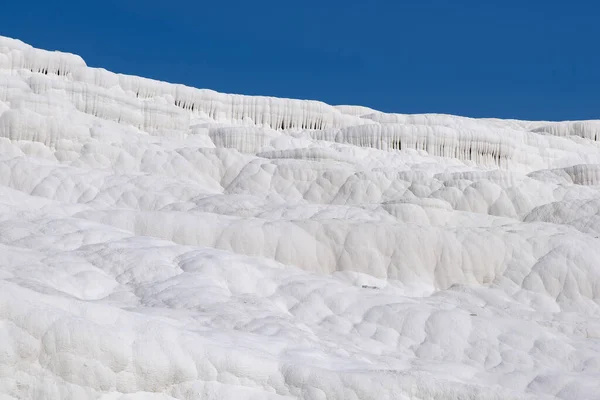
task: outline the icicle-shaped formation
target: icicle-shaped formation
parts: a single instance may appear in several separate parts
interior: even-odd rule
[[[592,120],[594,121],[574,121],[554,122],[550,122],[538,127],[532,129],[532,132],[550,134],[556,136],[577,136],[596,141],[600,141],[600,121]]]
[[[363,118],[369,119],[375,122],[386,124],[396,124],[417,125],[440,126],[451,127],[457,129],[469,129],[488,130],[492,128],[526,130],[536,133],[543,133],[556,136],[577,136],[596,141],[600,141],[600,121],[595,120],[581,121],[569,121],[555,122],[533,121],[506,120],[494,119],[479,119],[443,114],[391,114],[374,111],[371,113],[361,113],[358,111],[353,111]],[[349,108],[349,113],[353,113],[352,108]]]
[[[0,37],[0,69],[9,69],[15,71],[22,69],[30,70],[29,71],[46,75],[51,75],[66,76],[81,68],[87,68],[84,60],[79,56],[73,54],[58,52],[52,52],[44,50],[36,49],[17,40],[3,37]]]
[[[216,120],[238,121],[250,120],[256,124],[279,130],[297,129],[312,130],[335,128],[365,123],[360,117],[345,114],[333,107],[322,102],[268,97],[224,94],[209,90],[199,89],[131,76],[115,74],[102,69],[88,68],[81,57],[70,54],[35,49],[18,41],[0,37],[0,69],[10,70],[14,73],[24,70],[45,75],[65,78],[65,80],[42,80],[33,76],[31,82],[37,93],[53,89],[68,91],[78,110],[104,118],[128,123],[145,130],[176,129],[185,122],[183,114],[197,113]],[[137,110],[137,115],[132,115],[132,110]]]
[[[162,130],[187,130],[190,124],[189,114],[171,105],[164,98],[157,98],[147,101],[130,96],[125,93],[118,87],[107,88],[91,83],[67,79],[46,79],[37,73],[28,78],[29,86],[35,95],[44,95],[51,91],[60,91],[66,94],[68,100],[77,110],[103,119],[131,125],[148,132],[158,132]],[[97,74],[96,78],[102,79],[102,74]],[[36,108],[32,109],[37,112]]]
[[[571,179],[574,184],[585,185],[600,185],[600,165],[596,164],[579,164],[581,165],[576,165],[565,168],[564,170],[568,175]]]
[[[247,127],[222,127],[220,128],[213,128],[209,130],[209,135],[216,147],[234,148],[243,153],[255,153],[259,151],[268,144],[274,138],[278,136],[277,132],[267,128]]]
[[[580,164],[567,167],[550,170],[544,170],[532,172],[528,176],[535,179],[564,185],[570,184],[585,185],[600,185],[600,165],[596,164]]]
[[[329,161],[353,163],[356,161],[352,156],[341,153],[331,149],[316,147],[312,148],[303,148],[268,151],[258,153],[257,156],[269,159],[292,159],[314,161]]]
[[[372,124],[345,128],[335,131],[329,130],[313,133],[313,138],[320,140],[325,140],[384,150],[398,150],[411,149],[427,151],[430,155],[455,158],[480,164],[494,164],[500,166],[504,165],[512,156],[514,149],[512,143],[507,139],[484,132],[465,130],[458,131],[451,128],[439,126],[390,124]]]

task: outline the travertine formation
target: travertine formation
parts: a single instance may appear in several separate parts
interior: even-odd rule
[[[474,119],[444,115],[385,114],[365,107],[328,105],[321,102],[222,94],[89,68],[79,56],[35,49],[19,41],[0,37],[0,397],[6,399],[440,399],[595,399],[600,391],[600,121],[540,122]]]

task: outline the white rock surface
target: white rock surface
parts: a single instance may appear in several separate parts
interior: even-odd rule
[[[35,49],[17,40],[0,37],[0,399],[313,399],[599,399],[600,387],[600,121],[560,122],[480,120],[445,115],[388,115],[365,107],[331,106],[319,102],[222,94],[89,68],[79,56]]]

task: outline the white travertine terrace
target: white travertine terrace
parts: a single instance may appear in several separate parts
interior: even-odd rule
[[[310,399],[595,399],[600,391],[600,121],[545,122],[468,118],[436,114],[416,115],[388,114],[360,106],[331,106],[320,102],[223,94],[90,68],[79,56],[36,49],[19,41],[0,37],[0,332],[0,399]]]

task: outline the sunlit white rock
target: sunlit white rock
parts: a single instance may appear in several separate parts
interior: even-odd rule
[[[387,114],[361,106],[331,106],[320,102],[224,94],[89,68],[79,56],[36,49],[19,41],[0,37],[0,340],[0,398],[13,399],[529,399],[594,399],[600,391],[600,146],[598,121],[544,122],[469,118],[436,114],[417,115]]]

